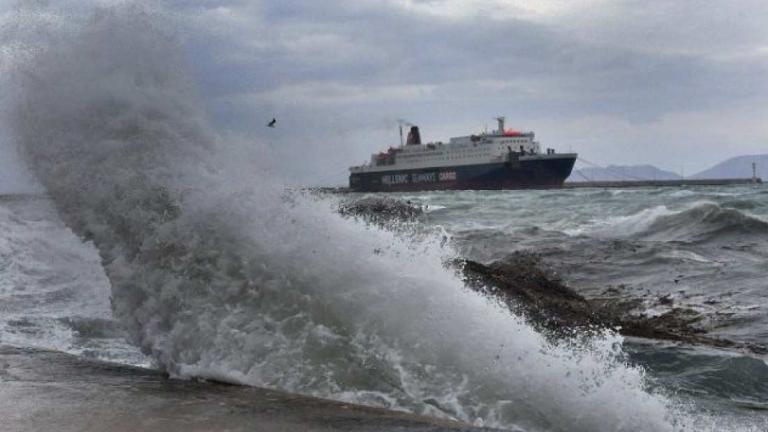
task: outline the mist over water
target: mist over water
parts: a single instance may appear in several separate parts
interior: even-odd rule
[[[250,163],[262,157],[260,146],[252,152],[222,140],[208,124],[169,20],[157,9],[131,5],[101,9],[51,38],[18,64],[12,79],[18,91],[10,103],[7,126],[35,175],[40,179],[65,221],[78,235],[95,244],[110,283],[113,314],[125,328],[130,339],[161,368],[179,376],[207,377],[458,419],[473,423],[527,430],[634,431],[719,430],[718,419],[691,415],[685,406],[649,389],[644,370],[626,365],[621,338],[610,333],[583,343],[554,345],[498,304],[468,290],[444,262],[456,253],[436,239],[414,240],[337,216],[328,203],[297,193],[289,193]]]

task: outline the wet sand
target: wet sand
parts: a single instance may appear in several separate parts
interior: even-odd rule
[[[33,431],[83,432],[90,431],[181,431],[186,432],[209,431],[475,431],[488,430],[469,427],[460,423],[257,388],[216,383],[170,379],[156,371],[84,359],[59,352],[0,347],[0,432]]]

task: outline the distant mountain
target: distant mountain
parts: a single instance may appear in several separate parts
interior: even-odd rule
[[[752,162],[756,163],[757,177],[768,177],[768,154],[762,154],[760,155],[748,155],[733,157],[718,164],[691,177],[696,178],[752,178]]]
[[[598,181],[647,180],[671,180],[680,179],[679,175],[673,172],[663,170],[651,165],[642,165],[626,166],[610,165],[604,168],[602,167],[593,167],[574,170],[571,175],[566,181],[571,182]]]

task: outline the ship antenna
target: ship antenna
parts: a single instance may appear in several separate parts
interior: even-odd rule
[[[398,125],[399,125],[400,143],[401,148],[404,144],[403,126],[414,126],[413,124],[406,120],[402,119],[397,119]]]
[[[498,123],[498,134],[503,135],[504,133],[505,121],[505,117],[503,116],[498,116],[500,117],[496,117],[496,119]]]

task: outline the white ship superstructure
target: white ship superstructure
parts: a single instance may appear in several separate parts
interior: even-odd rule
[[[555,154],[555,150],[547,148],[545,153],[541,153],[540,145],[533,132],[523,132],[505,129],[505,117],[497,117],[498,129],[492,132],[451,138],[448,143],[438,142],[422,143],[418,127],[412,126],[406,142],[401,144],[397,147],[390,147],[387,151],[372,155],[370,161],[362,165],[350,167],[350,189],[360,191],[389,191],[455,189],[502,189],[544,187],[560,187],[571,171],[576,158],[576,154]]]
[[[364,165],[351,167],[350,172],[375,172],[440,167],[451,167],[465,165],[494,163],[506,161],[510,153],[515,153],[522,157],[540,155],[540,143],[536,141],[534,132],[523,132],[505,129],[505,117],[497,117],[498,129],[492,132],[451,138],[448,143],[439,142],[432,142],[424,144],[420,142],[418,129],[414,126],[409,134],[407,143],[398,147],[392,147],[386,152],[371,155],[370,161]],[[547,154],[553,153],[552,149],[548,149]]]

